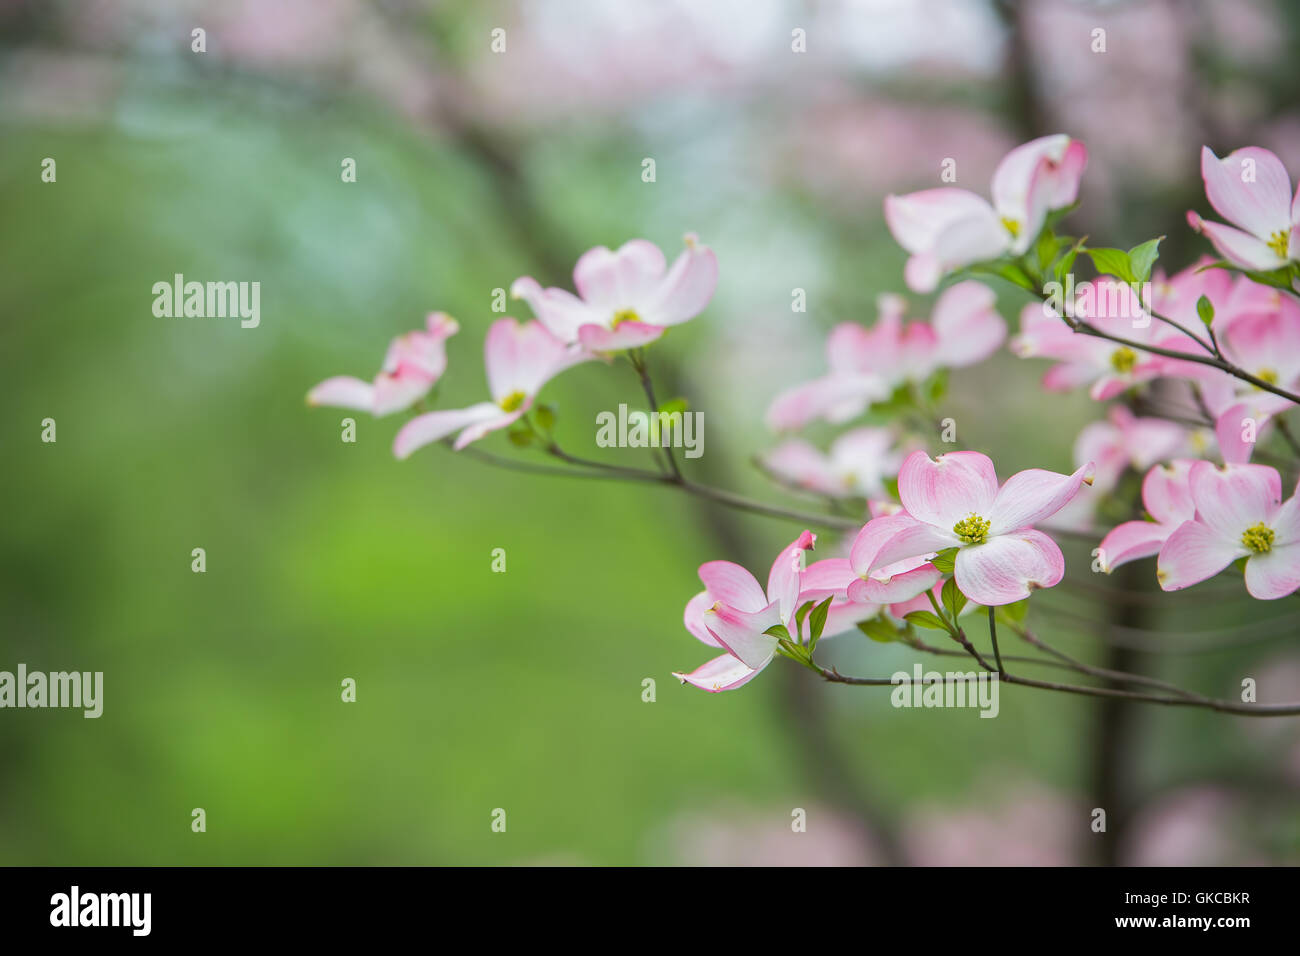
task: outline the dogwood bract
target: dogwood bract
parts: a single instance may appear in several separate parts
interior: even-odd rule
[[[885,494],[884,480],[895,476],[902,461],[902,453],[894,449],[895,435],[893,429],[869,426],[848,431],[837,437],[831,445],[828,453],[824,453],[808,442],[800,439],[790,439],[760,457],[761,462],[768,471],[789,484],[832,497],[876,497]]]
[[[1181,374],[1190,363],[1146,352],[1115,341],[1074,331],[1062,317],[1043,303],[1030,303],[1021,310],[1020,331],[1009,344],[1012,352],[1022,358],[1046,357],[1060,362],[1044,374],[1043,387],[1058,392],[1090,384],[1090,396],[1099,401],[1113,398],[1132,386],[1169,374]],[[1072,307],[1073,317],[1103,332],[1140,344],[1193,354],[1199,347],[1187,334],[1152,319],[1131,285],[1104,275],[1081,289]]]
[[[307,400],[310,405],[342,407],[370,413],[378,417],[407,408],[426,394],[444,373],[447,364],[445,340],[459,331],[458,323],[442,311],[428,314],[425,331],[416,330],[393,339],[386,354],[380,371],[372,383],[350,376],[336,376],[321,382],[309,392]]]
[[[1293,196],[1288,172],[1279,158],[1269,150],[1254,146],[1238,149],[1221,159],[1208,147],[1202,148],[1201,171],[1210,205],[1233,226],[1204,220],[1194,210],[1187,213],[1189,225],[1207,237],[1218,251],[1232,263],[1250,270],[1269,271],[1283,267],[1300,256],[1300,187]]]
[[[1110,531],[1100,543],[1098,557],[1101,568],[1107,573],[1126,563],[1157,554],[1169,537],[1182,523],[1196,517],[1189,482],[1193,461],[1180,459],[1151,468],[1145,475],[1142,485],[1142,501],[1151,521],[1139,520],[1124,522]]]
[[[1008,153],[999,164],[992,179],[992,204],[973,192],[953,187],[942,187],[899,196],[891,195],[884,200],[885,222],[896,240],[911,256],[903,272],[908,287],[917,292],[931,292],[944,274],[974,263],[996,259],[1006,253],[1021,255],[1036,241],[1049,211],[1065,208],[1075,201],[1088,153],[1083,144],[1061,133],[1027,142]]]
[[[772,661],[780,640],[766,631],[781,624],[795,642],[806,642],[808,621],[800,627],[796,612],[805,602],[841,598],[832,602],[822,636],[827,638],[852,628],[855,623],[875,615],[880,608],[844,601],[839,574],[825,574],[824,561],[804,567],[804,553],[814,548],[816,537],[807,530],[780,552],[771,566],[766,591],[747,569],[727,561],[711,561],[700,566],[699,575],[706,588],[687,603],[683,620],[688,631],[708,646],[719,647],[727,652],[689,673],[673,672],[679,680],[715,693],[743,686]]]
[[[1245,557],[1245,585],[1252,597],[1265,600],[1281,598],[1300,588],[1300,495],[1281,503],[1281,479],[1275,468],[1254,464],[1231,464],[1220,467],[1204,460],[1192,464],[1188,480],[1195,517],[1180,524],[1162,545],[1157,562],[1157,578],[1164,591],[1179,590],[1214,576],[1234,561]]]
[[[590,352],[609,352],[642,346],[660,337],[667,327],[684,323],[699,314],[710,301],[717,285],[718,267],[714,252],[688,233],[685,249],[669,268],[662,250],[644,239],[632,239],[614,252],[601,245],[581,255],[572,273],[577,296],[561,288],[543,288],[533,277],[521,277],[512,284],[511,294],[526,301],[539,321],[564,343],[579,343]]]
[[[971,366],[991,356],[1006,337],[1006,324],[996,310],[993,290],[976,281],[964,281],[947,288],[936,301],[929,322],[903,322],[904,300],[896,295],[882,295],[878,300],[878,321],[869,329],[855,323],[841,323],[830,332],[826,347],[829,375],[794,387],[778,395],[767,411],[768,426],[777,431],[799,428],[818,418],[841,424],[861,414],[871,403],[888,398],[895,387],[906,382],[919,383],[940,368]]]
[[[459,431],[454,448],[459,450],[494,430],[509,426],[528,411],[542,386],[560,372],[591,357],[580,350],[567,346],[536,321],[522,324],[509,317],[496,321],[490,328],[485,343],[485,363],[491,401],[479,403],[463,409],[434,411],[415,417],[400,430],[394,440],[393,450],[396,458],[405,459],[417,449]]]
[[[1022,601],[1032,589],[1053,587],[1064,574],[1064,557],[1055,542],[1032,526],[1054,514],[1073,499],[1094,468],[1090,461],[1069,476],[1034,468],[1014,474],[999,488],[993,463],[987,456],[973,451],[950,452],[933,459],[920,450],[906,458],[899,475],[900,513],[873,521],[890,521],[892,534],[879,546],[871,563],[879,567],[957,547],[954,572],[956,585],[972,601],[989,607]]]

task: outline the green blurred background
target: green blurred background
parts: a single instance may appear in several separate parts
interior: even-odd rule
[[[0,3],[0,240],[3,533],[0,537],[0,669],[104,671],[104,712],[0,710],[0,864],[1293,863],[1300,859],[1300,737],[1294,721],[1264,723],[1007,689],[996,721],[965,711],[894,711],[884,691],[828,686],[781,660],[741,692],[709,696],[672,680],[710,656],[680,624],[701,561],[728,557],[760,573],[799,526],[727,513],[663,489],[530,477],[430,448],[401,463],[388,450],[400,420],[358,416],[358,442],[340,442],[341,410],[305,408],[305,391],[330,374],[373,375],[389,339],[441,308],[461,321],[437,404],[457,408],[483,394],[482,345],[493,293],[524,273],[560,286],[583,249],[643,235],[673,253],[690,230],[717,250],[722,278],[710,309],[649,351],[660,391],[705,412],[705,457],[687,465],[702,479],[794,505],[747,463],[775,440],[760,425],[771,396],[822,369],[822,336],[837,320],[871,321],[877,293],[900,290],[903,255],[882,227],[882,195],[930,184],[943,157],[958,157],[961,184],[982,191],[1001,153],[1034,134],[1067,130],[1093,149],[1078,228],[1122,247],[1167,231],[1166,258],[1184,264],[1202,248],[1180,223],[1185,208],[1205,208],[1195,167],[1199,146],[1267,145],[1300,170],[1295,10],[1267,3],[666,3]],[[1148,671],[1223,697],[1254,675],[1263,701],[1300,697],[1295,611],[1253,603],[1227,578],[1176,600],[1159,595],[1150,572],[1094,579],[1084,541],[1066,545],[1070,580],[1035,607],[1035,626],[1074,654]],[[962,445],[993,453],[1002,476],[1029,465],[1067,471],[1077,430],[1102,412],[1084,397],[1042,394],[1040,366],[1003,355],[954,377],[943,408],[958,417]],[[594,449],[594,413],[638,398],[629,366],[590,364],[548,386],[562,443],[576,453],[640,464],[644,452]],[[195,280],[261,281],[261,324],[153,317],[151,286],[179,272]],[[843,672],[889,675],[915,654],[846,635],[825,653]],[[1105,59],[1086,55],[1094,25],[1109,31]],[[1113,815],[1107,835],[1088,831],[1093,806]],[[808,290],[809,313],[790,313],[791,288]],[[790,833],[794,807],[808,810],[808,833]],[[807,30],[808,54],[790,53],[793,28]],[[190,51],[194,26],[207,29],[207,54]],[[492,28],[507,29],[506,53],[489,51]],[[342,158],[357,160],[357,183],[340,182]],[[356,679],[358,702],[340,702],[340,681]],[[57,420],[57,444],[39,441],[44,418]],[[57,183],[40,181],[42,158],[57,160]],[[642,158],[656,158],[657,182],[641,182]],[[506,549],[507,573],[491,573],[492,549]],[[206,549],[207,573],[190,571],[194,547]],[[190,832],[194,807],[206,809],[207,832]],[[498,433],[483,447],[522,457]],[[506,809],[507,832],[490,831],[493,809]]]

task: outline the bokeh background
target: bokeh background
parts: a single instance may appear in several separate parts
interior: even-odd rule
[[[708,654],[680,625],[700,561],[729,557],[761,571],[799,527],[722,511],[661,489],[527,477],[431,448],[399,464],[388,449],[399,420],[358,417],[358,443],[340,442],[340,411],[304,407],[306,389],[331,374],[373,375],[389,339],[441,308],[460,319],[438,403],[453,408],[481,397],[481,349],[493,292],[523,273],[562,286],[583,249],[643,235],[672,251],[694,230],[718,252],[722,278],[710,309],[650,351],[660,391],[705,412],[705,451],[694,476],[794,505],[749,463],[775,440],[760,424],[769,399],[823,368],[822,336],[838,320],[872,321],[877,294],[901,290],[903,255],[882,226],[882,196],[935,184],[941,161],[956,158],[960,185],[983,192],[996,162],[1016,142],[1059,130],[1086,140],[1092,156],[1073,230],[1124,247],[1165,232],[1164,261],[1182,265],[1206,249],[1182,222],[1186,208],[1206,209],[1198,175],[1199,147],[1269,146],[1300,172],[1300,6],[1266,0],[996,3],[979,0],[417,2],[413,0],[2,0],[0,10],[0,365],[5,411],[0,418],[0,669],[104,671],[104,717],[88,721],[75,711],[0,711],[0,864],[1294,863],[1300,860],[1300,726],[1007,689],[996,721],[965,711],[894,711],[884,691],[826,685],[785,661],[736,694],[707,695],[672,680]],[[1258,605],[1228,575],[1175,599],[1158,593],[1150,565],[1106,579],[1088,572],[1090,543],[1070,542],[1067,583],[1035,600],[1034,626],[1068,651],[1230,697],[1252,675],[1265,702],[1300,698],[1296,602]],[[1030,465],[1068,471],[1074,435],[1102,410],[1083,396],[1043,395],[1040,365],[1003,355],[954,375],[942,408],[957,416],[963,445],[992,453],[1003,475]],[[638,395],[630,368],[584,365],[547,389],[565,446],[614,461],[645,452],[594,449],[594,414]],[[154,318],[151,286],[174,275],[262,282],[262,326],[245,331],[234,320]],[[845,672],[888,675],[916,658],[908,649],[845,636],[823,653]],[[1108,809],[1108,833],[1090,832],[1091,807]],[[790,312],[791,289],[807,289],[808,313]],[[192,548],[206,548],[207,573],[190,572]],[[357,680],[358,702],[340,702],[342,678]],[[357,160],[357,183],[340,182],[342,158]],[[192,808],[207,810],[207,833],[190,832]],[[808,833],[791,833],[793,808],[808,811]],[[491,573],[491,549],[507,550],[507,573]],[[57,419],[57,444],[39,441],[45,417]],[[40,181],[43,158],[57,160],[57,183]],[[490,832],[493,808],[507,810],[507,832]],[[207,53],[191,52],[193,28],[206,29]],[[506,52],[490,52],[492,29],[506,30]],[[806,30],[807,53],[791,52],[793,29]],[[656,159],[657,182],[641,181],[643,158]],[[501,434],[484,447],[513,453]]]

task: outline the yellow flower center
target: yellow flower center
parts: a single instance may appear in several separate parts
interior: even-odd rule
[[[991,522],[987,519],[978,516],[972,513],[955,524],[952,531],[966,544],[980,544],[986,542]]]
[[[615,312],[611,321],[610,329],[615,329],[624,322],[631,321],[639,322],[640,318],[637,312],[631,309],[623,309]]]
[[[1137,363],[1138,357],[1135,351],[1127,347],[1121,347],[1114,350],[1110,357],[1112,367],[1120,374],[1126,374],[1132,370]]]
[[[1276,385],[1278,381],[1278,374],[1274,369],[1268,368],[1262,368],[1256,373],[1256,377],[1265,382],[1271,385]]]
[[[525,402],[527,397],[526,393],[520,390],[516,390],[505,397],[498,403],[502,410],[509,413],[519,410]]]
[[[1002,217],[1001,222],[1004,227],[1010,234],[1014,238],[1018,238],[1020,233],[1021,225],[1018,221],[1006,217]]]
[[[1283,231],[1274,232],[1267,242],[1268,247],[1281,259],[1287,259],[1289,250],[1289,236],[1287,232]]]
[[[1255,554],[1267,553],[1271,550],[1275,537],[1275,532],[1260,522],[1244,531],[1242,535],[1242,544]]]

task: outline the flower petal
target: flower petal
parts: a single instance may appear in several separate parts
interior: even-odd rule
[[[672,672],[674,676],[684,684],[689,684],[713,693],[736,689],[747,683],[760,672],[762,668],[750,668],[730,654],[724,654],[705,663],[691,673]]]
[[[1267,417],[1251,415],[1252,407],[1247,402],[1240,402],[1225,410],[1216,420],[1214,431],[1216,441],[1225,464],[1244,464],[1249,462],[1255,447],[1255,441],[1246,439],[1247,434],[1256,437],[1267,421]]]
[[[716,602],[707,590],[698,593],[687,602],[683,617],[685,627],[695,637],[707,645],[721,648],[721,645],[708,629],[704,619],[704,612]]]
[[[774,654],[779,642],[777,638],[764,632],[778,623],[782,623],[776,601],[757,612],[741,611],[721,602],[717,602],[704,612],[703,618],[708,629],[726,650],[755,669],[765,666]]]
[[[614,251],[602,246],[589,250],[580,257],[574,269],[574,285],[583,300],[590,305],[611,312],[635,306],[639,301],[644,301],[664,274],[666,263],[662,251],[650,241],[635,238]]]
[[[937,340],[935,359],[942,366],[963,367],[983,361],[995,352],[1006,337],[1006,324],[996,309],[996,297],[992,289],[980,282],[968,280],[953,285],[940,295],[931,314],[931,321]]]
[[[1077,495],[1083,482],[1094,470],[1093,462],[1087,462],[1069,476],[1040,469],[1029,469],[1011,476],[997,493],[988,517],[991,523],[989,534],[998,535],[1030,526],[1056,513]]]
[[[1198,461],[1191,467],[1189,481],[1192,497],[1199,520],[1211,528],[1228,543],[1240,546],[1242,532],[1254,525],[1267,520],[1281,500],[1281,481],[1277,471],[1269,466],[1250,464],[1225,465],[1221,468],[1208,461]]]
[[[855,579],[848,589],[848,597],[855,602],[874,605],[899,603],[912,599],[928,590],[944,576],[932,564],[924,563],[916,567],[884,578],[871,577]]]
[[[1120,566],[1135,560],[1156,555],[1172,532],[1173,527],[1146,521],[1129,521],[1116,526],[1100,541],[1098,559],[1103,571],[1109,573]]]
[[[1251,556],[1246,563],[1245,582],[1247,590],[1253,598],[1264,600],[1272,600],[1287,596],[1300,588],[1300,542],[1280,547],[1275,547],[1268,552]]]
[[[699,243],[694,233],[686,236],[687,249],[681,252],[646,304],[644,319],[656,325],[670,326],[682,323],[696,316],[706,308],[714,293],[718,278],[718,266],[715,254],[708,246]]]
[[[872,401],[881,400],[889,396],[890,389],[876,376],[852,376],[832,375],[796,386],[779,394],[769,407],[766,414],[767,426],[775,431],[785,431],[800,428],[814,420],[823,419],[835,423],[847,421],[862,413]]]
[[[1194,212],[1188,212],[1188,221],[1194,230],[1206,236],[1221,255],[1233,263],[1247,269],[1267,271],[1279,268],[1286,264],[1264,241],[1240,230],[1215,222],[1204,220]]]
[[[593,308],[568,291],[557,288],[543,289],[532,277],[521,277],[511,285],[511,296],[527,302],[537,319],[562,342],[571,343],[577,341],[578,331],[583,325],[600,323],[611,318],[605,311]]]
[[[1288,173],[1279,158],[1269,150],[1253,146],[1239,149],[1220,159],[1207,147],[1202,147],[1201,168],[1208,199],[1215,210],[1229,222],[1255,237],[1266,240],[1277,231],[1289,232],[1292,225],[1290,210],[1292,198]]]
[[[480,423],[508,417],[507,413],[494,403],[484,402],[463,409],[434,411],[413,418],[403,426],[394,439],[393,452],[398,459],[404,459],[420,448],[467,427]]]
[[[764,468],[788,484],[833,496],[844,496],[852,493],[836,475],[827,456],[808,442],[798,439],[793,439],[783,443],[761,456],[760,461]]]
[[[795,613],[800,592],[800,583],[805,561],[805,552],[813,550],[816,538],[810,531],[804,530],[798,538],[779,553],[770,568],[767,586],[767,599],[777,603],[781,620],[789,624]]]
[[[856,577],[849,560],[842,558],[822,559],[809,565],[804,569],[799,581],[800,591],[798,601],[799,605],[808,599],[819,603],[829,596],[847,597],[847,588]]]
[[[747,569],[735,563],[720,560],[703,563],[698,570],[699,576],[714,601],[720,601],[743,611],[759,611],[769,603],[760,584]]]
[[[1157,521],[1172,528],[1195,517],[1195,507],[1190,490],[1190,472],[1194,462],[1186,459],[1177,459],[1169,463],[1153,467],[1143,478],[1142,495],[1145,508]]]
[[[1180,590],[1216,575],[1237,558],[1249,553],[1239,540],[1235,543],[1200,521],[1191,520],[1185,522],[1173,531],[1159,552],[1157,563],[1157,578],[1164,591]]]
[[[501,401],[518,391],[533,397],[547,381],[563,370],[593,357],[575,349],[571,349],[538,321],[520,323],[507,316],[495,322],[490,328],[485,343],[485,362],[490,393],[494,401]]]
[[[998,606],[1016,602],[1029,596],[1032,589],[1054,587],[1064,576],[1064,558],[1058,546],[1045,534],[1031,529],[993,537],[983,544],[961,548],[956,557],[954,575],[958,588],[972,601],[985,606]]]
[[[908,513],[919,521],[947,530],[971,513],[987,517],[998,493],[996,473],[991,459],[981,453],[970,451],[949,452],[932,459],[922,450],[910,454],[902,465],[898,478],[900,500]]]
[[[396,374],[380,372],[375,381],[373,391],[373,413],[378,417],[406,409],[428,393],[435,380],[424,371],[403,365]]]
[[[374,388],[372,384],[351,376],[336,376],[323,381],[310,390],[307,397],[307,404],[314,406],[326,406],[339,407],[368,412],[372,412],[374,400]]]
[[[996,221],[996,215],[987,201],[971,191],[952,187],[942,187],[903,195],[888,195],[884,201],[884,217],[891,234],[903,249],[915,255],[932,251],[945,231],[955,223],[968,218],[982,217]]]
[[[610,352],[639,347],[655,340],[662,336],[664,330],[661,326],[650,325],[637,321],[625,321],[613,330],[594,324],[584,324],[578,331],[578,340],[584,349],[590,352]]]

